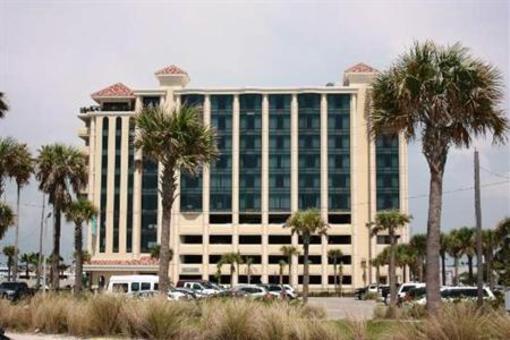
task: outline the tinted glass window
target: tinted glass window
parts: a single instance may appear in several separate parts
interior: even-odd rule
[[[139,291],[140,289],[140,284],[136,282],[132,283],[131,284],[131,291]]]
[[[142,282],[141,285],[141,290],[150,290],[151,286],[151,284],[147,282]]]

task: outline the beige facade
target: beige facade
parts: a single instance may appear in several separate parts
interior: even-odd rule
[[[180,199],[176,199],[172,215],[171,244],[174,254],[170,267],[170,277],[175,283],[180,277],[210,279],[217,273],[217,265],[210,260],[230,251],[259,258],[251,267],[251,276],[262,282],[274,280],[280,270],[275,258],[281,254],[281,245],[272,236],[289,236],[290,244],[302,249],[297,236],[284,229],[282,223],[271,223],[269,167],[271,129],[269,122],[270,109],[269,98],[274,95],[285,95],[290,97],[290,214],[300,208],[299,187],[299,96],[309,94],[320,95],[320,162],[319,207],[324,220],[331,219],[328,191],[331,186],[328,175],[328,96],[341,94],[349,96],[349,209],[341,212],[343,221],[336,223],[329,221],[329,234],[310,246],[310,253],[316,260],[310,266],[311,290],[332,289],[333,266],[328,260],[327,251],[340,248],[347,258],[343,266],[344,288],[351,289],[367,284],[370,275],[375,282],[375,269],[368,268],[369,244],[367,224],[374,219],[377,209],[377,154],[375,141],[368,136],[368,120],[370,83],[377,71],[363,64],[358,64],[345,72],[343,82],[329,86],[274,88],[187,88],[188,74],[173,65],[156,72],[160,87],[153,89],[133,90],[119,83],[91,95],[100,107],[84,109],[79,116],[85,123],[86,130],[80,129],[80,137],[85,140],[89,159],[89,176],[88,197],[101,211],[96,222],[89,225],[87,246],[93,260],[84,267],[92,275],[95,283],[101,275],[107,279],[110,274],[141,273],[157,273],[157,262],[150,258],[146,240],[149,234],[154,245],[160,242],[161,200],[157,199],[157,217],[153,226],[142,221],[144,212],[142,197],[147,191],[143,185],[143,156],[140,150],[130,150],[130,118],[142,109],[146,97],[157,98],[166,109],[172,110],[182,105],[184,96],[201,95],[204,123],[211,124],[211,99],[215,96],[232,95],[231,164],[231,206],[228,210],[232,220],[222,223],[211,223],[210,167],[203,168],[201,211],[181,211]],[[255,94],[261,97],[260,206],[257,215],[261,216],[259,223],[240,223],[240,159],[242,155],[240,148],[240,95]],[[407,212],[407,144],[401,136],[398,140],[398,205],[401,211]],[[299,287],[304,266],[294,256],[290,283]],[[246,281],[247,266],[241,265],[232,279],[233,284]],[[230,236],[231,240],[225,244],[210,242],[213,235]],[[384,248],[373,237],[370,247],[373,257]],[[260,236],[260,242],[239,242],[247,236]],[[401,240],[408,241],[409,233],[406,227],[401,233]],[[223,266],[220,271],[225,279],[229,274],[229,266]]]

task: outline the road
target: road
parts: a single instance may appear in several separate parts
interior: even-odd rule
[[[340,297],[310,297],[309,302],[310,304],[323,307],[327,314],[327,318],[331,320],[351,318],[356,319],[372,319],[376,304],[375,301],[369,300],[363,301],[357,300],[352,297],[338,298]]]

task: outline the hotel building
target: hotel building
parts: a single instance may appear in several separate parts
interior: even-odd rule
[[[162,209],[158,193],[160,168],[132,145],[136,129],[132,117],[147,105],[161,105],[170,112],[185,104],[197,106],[205,122],[216,129],[219,158],[203,169],[197,177],[179,173],[178,195],[173,207],[170,246],[174,250],[169,272],[173,283],[180,279],[196,279],[215,280],[218,276],[217,264],[222,254],[234,251],[252,259],[250,282],[278,282],[280,260],[285,259],[279,249],[286,244],[301,248],[301,255],[293,258],[290,279],[285,268],[284,281],[297,286],[301,285],[303,269],[302,241],[282,225],[294,211],[317,207],[329,225],[328,236],[312,236],[310,248],[310,290],[332,289],[334,281],[332,261],[327,255],[329,249],[341,249],[343,253],[343,284],[346,289],[353,289],[375,279],[375,270],[368,265],[369,251],[374,256],[386,246],[388,239],[383,234],[369,241],[367,225],[381,209],[397,209],[407,213],[407,145],[402,136],[381,136],[375,139],[369,137],[368,125],[370,83],[377,74],[376,70],[364,64],[358,64],[345,71],[342,82],[323,86],[207,88],[188,88],[189,75],[174,65],[155,72],[160,87],[149,89],[137,89],[118,83],[91,94],[97,105],[82,109],[79,118],[86,124],[78,133],[85,142],[89,165],[88,197],[99,210],[97,218],[88,228],[87,247],[93,258],[85,267],[95,285],[113,274],[157,273],[158,261],[150,257],[150,249],[159,243]],[[248,267],[241,264],[232,279],[232,283],[246,283]],[[221,267],[221,283],[231,283],[228,265]],[[400,240],[407,241],[410,235],[405,227],[400,233]]]

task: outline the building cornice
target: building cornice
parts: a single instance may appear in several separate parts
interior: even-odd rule
[[[174,90],[175,95],[196,94],[290,94],[313,93],[343,93],[350,94],[359,92],[357,87],[322,86],[305,86],[303,87],[246,87],[238,88],[234,87],[216,88],[189,88]]]

